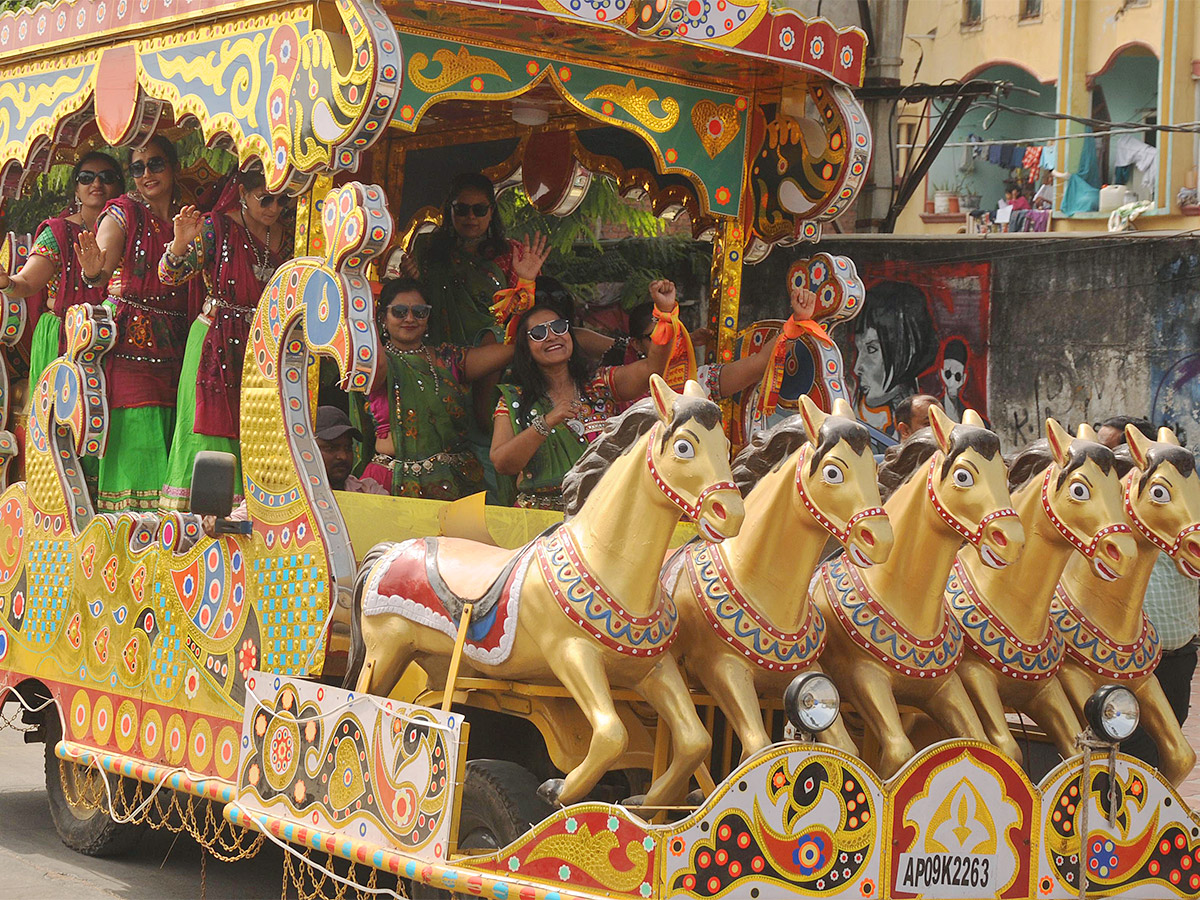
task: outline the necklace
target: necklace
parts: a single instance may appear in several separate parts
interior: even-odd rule
[[[423,372],[412,364],[410,357],[419,355],[426,363],[433,382],[433,389],[435,393],[441,395],[441,384],[436,365],[428,348],[423,345],[419,349],[409,350],[403,350],[396,347],[389,341],[384,344],[385,351],[408,367],[415,377],[418,389],[424,393],[425,387],[422,378]]]
[[[275,268],[270,259],[271,231],[270,225],[266,229],[266,245],[262,246],[246,224],[244,214],[239,212],[242,226],[249,239],[248,249],[253,253],[255,260],[253,267],[254,274],[257,281],[264,283],[270,279],[274,272]]]

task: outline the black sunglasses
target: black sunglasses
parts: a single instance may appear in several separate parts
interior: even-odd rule
[[[269,207],[277,203],[281,209],[288,207],[290,198],[282,194],[264,194],[256,198],[262,207]]]
[[[464,217],[470,214],[477,218],[481,218],[487,215],[491,208],[491,204],[483,203],[471,204],[456,202],[451,205],[453,215],[460,217]]]
[[[141,160],[133,162],[129,165],[129,171],[135,179],[143,177],[147,171],[157,174],[165,171],[169,165],[165,158],[156,156],[152,158],[147,162]]]
[[[102,184],[111,186],[117,184],[120,180],[118,174],[110,169],[106,169],[99,172],[88,170],[82,170],[75,175],[76,184],[85,186],[91,184],[98,178]]]
[[[427,304],[415,304],[411,305],[401,304],[394,304],[387,308],[389,314],[395,318],[401,320],[407,317],[410,312],[416,320],[421,321],[428,319],[432,310],[432,306]]]
[[[542,323],[532,327],[527,330],[527,334],[530,340],[537,342],[544,342],[549,336],[550,332],[558,336],[563,336],[568,332],[570,324],[567,320],[560,318],[547,323]]]

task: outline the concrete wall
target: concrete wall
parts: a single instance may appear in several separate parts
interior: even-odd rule
[[[870,285],[870,273],[903,267],[928,294],[935,321],[942,321],[933,308],[939,274],[967,263],[989,265],[988,323],[978,323],[986,357],[986,413],[1008,448],[1038,438],[1050,414],[1067,426],[1119,414],[1151,415],[1156,424],[1171,424],[1193,448],[1200,447],[1200,243],[1195,238],[1157,235],[1097,237],[1093,238],[991,237],[984,241],[855,237],[822,240],[819,251],[850,256]],[[745,270],[740,328],[756,319],[777,316],[785,305],[784,280],[790,262],[815,251],[811,248],[778,248],[763,262]],[[851,324],[839,326],[834,335],[843,348],[851,384],[855,359]],[[938,368],[935,363],[920,381],[923,389],[936,391]],[[956,334],[937,334],[942,345]],[[962,319],[944,329],[962,330]]]

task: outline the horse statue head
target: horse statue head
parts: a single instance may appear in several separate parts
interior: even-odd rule
[[[809,439],[795,454],[795,505],[808,513],[842,544],[852,561],[862,568],[886,560],[892,549],[894,538],[890,522],[882,506],[874,461],[866,428],[856,419],[848,403],[840,398],[834,402],[832,414],[826,414],[807,395],[800,398],[801,414]]]
[[[1019,478],[1026,489],[1040,492],[1040,511],[1062,539],[1089,560],[1093,571],[1104,580],[1113,580],[1128,573],[1137,550],[1121,507],[1121,485],[1112,451],[1098,442],[1090,426],[1081,426],[1075,439],[1053,418],[1047,418],[1045,440],[1036,442],[1014,458],[1010,482]]]
[[[1159,429],[1157,441],[1151,441],[1135,428],[1129,425],[1126,430],[1127,443],[1136,468],[1127,473],[1124,483],[1124,501],[1125,511],[1139,535],[1171,558],[1180,573],[1192,579],[1200,579],[1200,478],[1197,474],[1195,456],[1181,446],[1173,431],[1165,427]]]
[[[938,518],[975,548],[983,562],[994,568],[1001,568],[1016,560],[1024,546],[1025,536],[1017,513],[1012,508],[1006,481],[1006,471],[997,436],[985,427],[982,419],[972,410],[967,411],[961,424],[954,424],[937,404],[930,407],[930,429],[938,447],[928,467],[926,489],[929,501]]]
[[[673,391],[661,377],[652,374],[650,388],[651,399],[659,421],[651,430],[646,449],[646,464],[655,483],[662,493],[697,524],[698,530],[708,541],[719,542],[738,533],[744,517],[743,499],[732,479],[729,461],[730,445],[724,431],[719,407],[707,398],[698,383],[688,380],[682,395]]]

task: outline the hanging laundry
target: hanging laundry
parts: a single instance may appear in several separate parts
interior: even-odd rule
[[[1158,164],[1158,149],[1145,143],[1133,134],[1121,134],[1115,141],[1112,162],[1114,168],[1132,165],[1142,173],[1141,187],[1152,197],[1157,186]]]
[[[1040,169],[1040,164],[1043,148],[1039,146],[1031,146],[1026,149],[1023,155],[1021,166],[1029,172],[1028,181],[1031,184],[1036,183]]]
[[[1041,158],[1041,168],[1053,171],[1057,166],[1057,152],[1058,148],[1056,144],[1048,144],[1043,148]]]
[[[1003,149],[1003,145],[995,144],[990,144],[987,149],[987,158],[988,162],[999,166],[1001,162],[1001,157]]]

